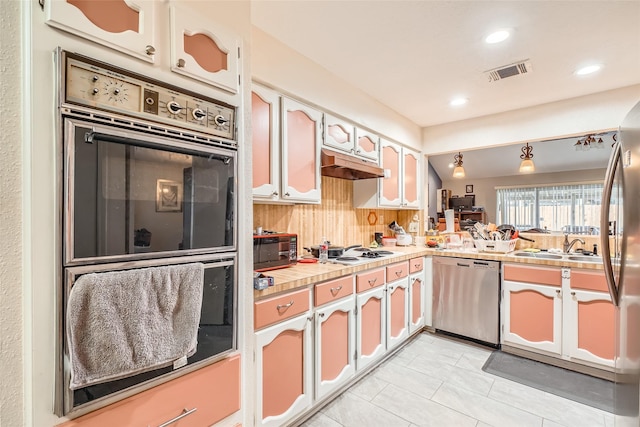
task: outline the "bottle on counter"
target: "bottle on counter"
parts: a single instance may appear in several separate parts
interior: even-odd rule
[[[319,255],[318,255],[320,264],[321,263],[327,263],[328,261],[328,247],[329,245],[327,240],[326,237],[322,237],[319,247]]]

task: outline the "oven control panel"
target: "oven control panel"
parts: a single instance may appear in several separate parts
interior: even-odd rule
[[[67,53],[66,60],[64,102],[135,117],[198,131],[231,140],[235,140],[235,107],[176,88],[170,85],[146,79],[138,75],[89,60],[85,61]]]

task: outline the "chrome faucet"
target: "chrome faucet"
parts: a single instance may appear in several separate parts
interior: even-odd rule
[[[569,243],[568,237],[568,233],[565,233],[564,236],[565,238],[563,244],[563,253],[569,253],[569,252],[574,245],[575,243],[579,242],[583,245],[585,244],[585,240],[578,238],[574,239],[570,242]]]

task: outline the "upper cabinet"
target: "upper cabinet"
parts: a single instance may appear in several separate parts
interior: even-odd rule
[[[252,123],[253,169],[253,196],[255,202],[272,203],[308,203],[319,204],[321,197],[320,158],[320,149],[322,138],[322,113],[296,101],[282,96],[272,90],[254,85],[252,91]]]
[[[239,84],[239,40],[235,35],[215,25],[207,19],[178,8],[172,5],[170,9],[171,25],[171,70],[173,71],[215,86],[233,93],[237,93]]]
[[[127,0],[101,1],[79,0],[49,0],[44,2],[46,10],[46,24],[58,28],[148,62],[154,62],[155,44],[155,30],[154,9],[157,2]]]
[[[153,63],[156,57],[170,58],[170,69],[175,72],[217,87],[232,93],[237,93],[239,86],[239,52],[240,42],[238,37],[221,26],[182,7],[171,5],[167,8],[157,1],[128,0],[97,1],[87,0],[46,0],[46,24],[108,47],[136,58]],[[170,49],[164,56],[160,56],[160,46],[166,46],[164,38],[169,33]],[[156,13],[156,7],[165,9]]]
[[[357,127],[344,120],[325,113],[324,144],[327,147],[338,150],[363,159],[379,164],[379,137],[373,133]]]
[[[380,139],[380,151],[381,165],[385,171],[385,177],[374,180],[364,180],[354,182],[354,208],[375,208],[420,209],[420,154],[416,151],[392,142]]]

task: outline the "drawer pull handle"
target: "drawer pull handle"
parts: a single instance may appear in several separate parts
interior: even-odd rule
[[[414,263],[414,267],[417,269],[421,269],[421,267],[422,267],[420,263],[416,263],[415,265]]]
[[[403,275],[403,270],[397,270],[399,271],[395,271],[395,273],[397,277],[401,277],[402,273]]]
[[[280,304],[276,307],[278,311],[283,310],[285,310],[292,306],[294,304],[294,300],[291,300],[289,303],[285,304]]]
[[[172,424],[181,419],[193,413],[198,409],[194,407],[194,408],[189,410],[186,408],[184,408],[182,413],[176,417],[164,423],[157,427],[167,427]]]
[[[374,286],[375,282],[376,284],[377,278],[372,278],[374,279],[369,279],[368,282],[370,286]]]
[[[337,287],[334,287],[330,288],[330,291],[334,296],[344,287],[341,285]]]
[[[561,290],[556,290],[557,297],[560,298],[561,296]]]

